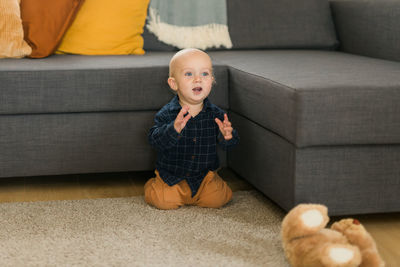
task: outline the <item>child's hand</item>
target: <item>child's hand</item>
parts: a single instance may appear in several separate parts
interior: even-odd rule
[[[215,122],[218,124],[220,131],[224,137],[225,140],[229,140],[232,139],[233,136],[232,135],[233,127],[232,129],[231,123],[228,119],[228,117],[226,113],[224,115],[224,121],[222,122],[217,118],[215,118]]]
[[[186,114],[188,112],[189,108],[188,106],[184,106],[178,114],[174,122],[174,126],[175,130],[179,133],[183,130],[186,125],[187,121],[191,118],[191,115],[188,113],[185,117],[184,114]]]

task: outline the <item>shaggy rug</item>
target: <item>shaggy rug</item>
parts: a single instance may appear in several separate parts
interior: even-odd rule
[[[234,193],[234,199],[222,209],[214,209],[186,206],[177,210],[167,211],[158,210],[147,205],[142,197],[74,200],[40,202],[0,203],[0,266],[275,266],[288,266],[283,253],[279,236],[280,224],[284,214],[278,207],[256,191],[239,191]]]

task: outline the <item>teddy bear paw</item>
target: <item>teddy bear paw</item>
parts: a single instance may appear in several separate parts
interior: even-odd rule
[[[325,206],[317,204],[299,204],[288,213],[283,220],[282,225],[282,236],[283,240],[291,240],[300,237],[310,235],[316,233],[325,227],[329,220],[329,218],[327,215],[327,209]]]
[[[354,246],[345,244],[341,244],[339,245],[334,245],[327,247],[325,253],[326,257],[324,257],[322,261],[324,266],[328,267],[332,266],[339,267],[353,267],[361,265],[361,256],[360,252],[358,248]]]
[[[324,217],[321,211],[317,209],[312,209],[305,211],[300,217],[302,221],[303,225],[309,228],[312,228],[320,226],[324,223]]]

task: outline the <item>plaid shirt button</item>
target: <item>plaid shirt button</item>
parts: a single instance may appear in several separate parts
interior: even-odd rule
[[[196,142],[196,138],[197,137],[193,138],[193,142]]]
[[[191,158],[192,158],[193,161],[195,158],[194,154]]]

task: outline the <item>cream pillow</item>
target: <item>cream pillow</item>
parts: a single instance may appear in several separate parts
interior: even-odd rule
[[[22,23],[20,15],[20,0],[0,0],[0,58],[20,58],[29,55],[32,51],[30,46],[24,41],[24,35]]]
[[[57,50],[58,53],[66,53],[92,55],[144,54],[142,33],[146,17],[149,0],[85,0],[74,21],[64,36]]]

